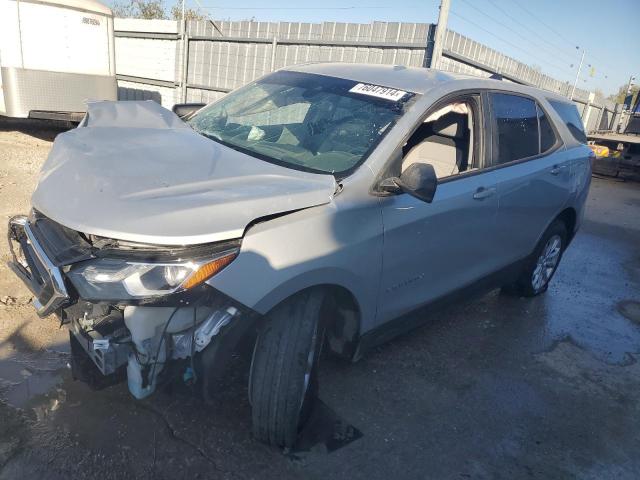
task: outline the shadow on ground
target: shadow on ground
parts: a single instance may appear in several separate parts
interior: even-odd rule
[[[71,122],[50,120],[28,119],[4,117],[0,116],[0,132],[7,132],[18,131],[38,139],[52,142],[58,134],[76,127],[77,124]]]

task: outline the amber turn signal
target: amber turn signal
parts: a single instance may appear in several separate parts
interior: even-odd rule
[[[189,289],[194,287],[204,282],[219,272],[234,260],[238,252],[234,252],[202,265],[183,282],[182,288]]]

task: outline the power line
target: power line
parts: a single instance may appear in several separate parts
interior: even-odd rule
[[[220,35],[224,36],[224,35],[221,29],[217,24],[210,16],[207,12],[207,18],[208,20],[215,29],[216,30],[217,30]],[[195,0],[196,4],[200,7],[198,8],[204,9],[203,5],[201,4],[199,0]],[[184,2],[187,0],[181,0]]]
[[[573,42],[565,37],[561,34],[555,29],[544,22],[538,17],[529,10],[522,5],[519,1],[513,0],[513,2],[544,26],[549,30],[555,34],[564,41],[570,44],[574,44]]]
[[[515,17],[502,8],[493,1],[495,0],[488,0],[493,6],[512,21],[521,27],[533,34],[539,40],[547,44],[553,49],[553,53],[556,54],[560,53],[564,55],[572,61],[575,62],[575,51],[570,54],[562,50],[558,50],[558,45],[552,43],[542,36],[538,32],[521,22]]]
[[[513,3],[519,7],[524,11],[554,34],[559,38],[568,43],[573,45],[577,45],[576,43],[570,40],[555,29],[546,23],[528,9],[521,4],[518,0],[513,0]],[[601,61],[592,54],[591,53],[590,57],[596,59],[601,64],[609,68],[612,66],[605,64],[607,63]]]
[[[516,49],[521,51],[528,55],[530,55],[544,62],[557,68],[563,69],[563,67],[559,67],[546,59],[542,59],[538,57],[530,52],[511,42],[488,30],[477,23],[472,21],[461,15],[453,11],[449,12],[455,16],[470,24],[475,26],[486,33],[511,46]]]
[[[228,10],[343,10],[366,9],[395,9],[398,7],[390,6],[353,6],[331,7],[260,7],[235,7],[213,6],[208,7],[201,7],[205,9]],[[419,8],[417,7],[407,7],[410,8]]]
[[[462,0],[466,3],[481,14],[488,18],[493,22],[504,27],[525,41],[530,42],[530,40],[525,37],[519,32],[508,25],[494,18],[478,8],[467,0]],[[543,60],[559,69],[565,69],[563,68],[569,69],[569,67],[567,66],[562,67],[556,64],[545,59]],[[530,55],[534,56],[535,55],[529,52]],[[540,59],[542,57],[536,57]],[[555,53],[554,51],[550,53]]]

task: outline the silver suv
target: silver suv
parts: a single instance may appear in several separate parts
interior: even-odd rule
[[[100,102],[91,104],[80,127],[57,137],[33,195],[31,215],[11,218],[9,230],[13,269],[33,291],[38,315],[56,314],[70,327],[74,376],[99,388],[125,379],[134,397],[147,397],[164,381],[177,376],[202,388],[206,399],[214,395],[231,354],[248,341],[252,352],[249,387],[255,437],[272,444],[292,446],[318,392],[317,369],[322,350],[354,361],[372,346],[415,325],[402,315],[428,304],[431,308],[475,290],[501,287],[517,295],[534,296],[544,292],[582,219],[591,176],[590,153],[577,109],[564,97],[508,82],[452,75],[428,69],[329,63],[300,65],[270,74],[209,105],[179,105],[173,113],[152,102]]]

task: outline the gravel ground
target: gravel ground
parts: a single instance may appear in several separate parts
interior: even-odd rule
[[[533,478],[640,479],[640,286],[640,187],[636,184],[594,178],[585,225],[568,251],[548,293],[535,299],[506,298],[494,292],[480,299],[439,312],[423,312],[427,325],[372,352],[356,364],[325,363],[321,370],[321,399],[324,406],[298,450],[284,453],[251,440],[245,378],[232,379],[214,407],[206,406],[187,389],[176,386],[143,401],[134,401],[123,384],[96,393],[69,378],[67,334],[53,318],[39,320],[29,304],[30,294],[4,265],[7,258],[5,217],[29,210],[29,196],[57,130],[38,123],[0,121],[0,256],[0,479],[141,478],[363,478],[506,479]]]

